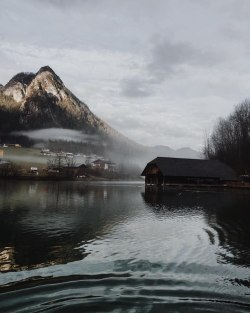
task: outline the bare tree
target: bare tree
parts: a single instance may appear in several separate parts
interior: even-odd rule
[[[72,171],[72,176],[73,174],[73,169],[71,172],[70,169],[74,168],[76,163],[75,160],[75,156],[60,152],[55,154],[47,157],[47,165],[49,173],[55,176],[68,176]]]
[[[203,151],[204,156],[209,159],[218,159],[228,164],[240,173],[244,174],[246,173],[250,173],[250,100],[247,100],[236,106],[234,112],[230,114],[227,118],[223,119],[219,119],[213,130],[211,135],[206,137],[204,146]]]

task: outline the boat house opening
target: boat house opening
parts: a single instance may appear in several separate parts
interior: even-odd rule
[[[145,176],[145,181],[146,185],[154,185],[177,184],[222,184],[237,181],[237,176],[235,172],[227,165],[217,160],[188,159],[180,158],[158,157],[153,160],[147,164],[141,175],[141,176]]]

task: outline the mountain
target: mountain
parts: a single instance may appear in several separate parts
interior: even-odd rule
[[[196,159],[200,158],[200,154],[195,150],[192,149],[188,147],[185,147],[175,150],[167,146],[159,145],[155,146],[150,148],[150,153],[152,156],[152,158],[156,158],[158,156],[163,156],[179,158],[187,158]]]
[[[124,136],[118,132],[91,112],[88,106],[74,95],[70,90],[66,88],[59,76],[48,66],[44,66],[36,73],[23,72],[16,75],[4,86],[0,84],[0,139],[5,140],[11,136],[22,135],[22,140],[31,131],[42,129],[50,129],[53,134],[55,128],[60,129],[66,129],[79,131],[81,138],[86,138],[86,133],[91,139],[93,135],[99,138],[97,143],[91,141],[86,144],[85,139],[82,140],[82,150],[89,151],[94,149],[95,153],[99,153],[117,160],[132,158],[136,159],[141,163],[145,161],[149,161],[151,157],[162,156],[177,156],[179,153],[166,146],[159,146],[151,148],[138,144]],[[77,146],[70,145],[71,149],[79,149],[79,141]],[[185,151],[181,150],[179,154],[185,157]],[[69,143],[65,143],[63,147],[69,147]],[[190,148],[187,154],[192,155]]]
[[[65,86],[62,81],[48,65],[40,69],[36,74],[32,73],[20,73],[16,75],[4,86],[0,90],[0,131],[7,132],[15,130],[26,130],[56,127],[83,130],[87,133],[101,133],[115,136],[119,136],[118,132],[116,131],[107,124],[92,113],[86,104],[81,101],[69,90]],[[11,123],[6,123],[5,115],[11,115]]]

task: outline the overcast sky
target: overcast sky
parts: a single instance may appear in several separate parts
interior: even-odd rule
[[[202,146],[205,132],[210,132],[218,117],[228,115],[236,104],[250,97],[250,0],[66,0],[0,0],[0,83],[5,84],[12,76],[21,71],[37,72],[41,66],[50,65],[74,94],[90,106],[92,111],[122,133],[139,143],[150,145],[167,145],[173,148],[178,148],[188,146],[198,150]]]

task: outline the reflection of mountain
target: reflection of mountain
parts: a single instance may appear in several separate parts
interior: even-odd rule
[[[239,191],[204,192],[187,191],[175,190],[162,192],[160,191],[146,189],[142,196],[146,204],[153,210],[155,214],[161,216],[169,212],[179,214],[191,215],[199,210],[204,217],[207,224],[206,232],[209,238],[210,244],[218,246],[217,261],[220,263],[231,263],[243,266],[250,266],[250,231],[249,224],[250,212],[249,210],[250,196],[249,192]]]
[[[107,232],[111,230],[116,223],[134,213],[130,207],[127,197],[137,190],[131,188],[131,193],[125,192],[124,188],[99,186],[85,186],[81,183],[74,183],[18,182],[0,182],[0,269],[4,270],[42,267],[51,264],[60,264],[84,258],[86,255],[83,248],[77,249],[86,242],[93,240],[98,236],[102,236]],[[5,262],[4,259],[8,251],[12,251],[9,255],[9,260]],[[3,256],[1,261],[1,251]]]

